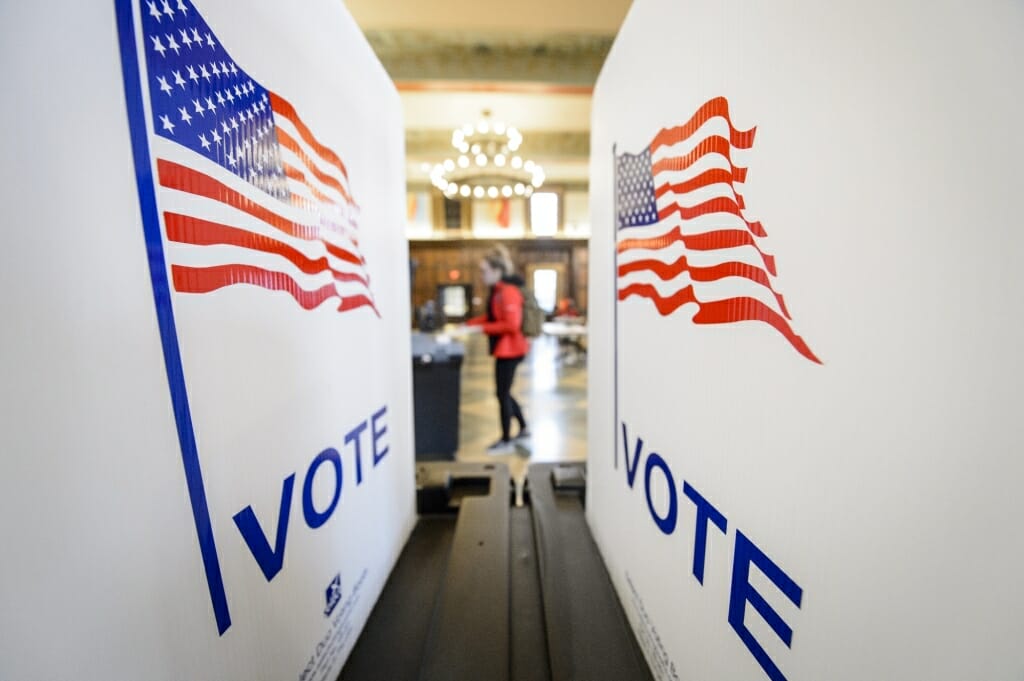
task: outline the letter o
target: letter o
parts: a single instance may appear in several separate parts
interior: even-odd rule
[[[646,460],[645,473],[645,491],[647,503],[651,516],[655,523],[664,534],[669,535],[674,532],[677,521],[677,494],[672,474],[663,458],[657,453],[651,452]],[[653,503],[651,492],[651,479],[652,471],[656,466],[663,471],[669,489],[669,510],[664,518],[659,517]]]
[[[311,463],[305,477],[302,496],[303,511],[306,522],[310,528],[315,529],[323,525],[333,513],[339,501],[343,484],[342,463],[340,453],[335,448],[327,448],[320,453]],[[325,461],[329,461],[333,464],[336,484],[332,500],[324,511],[318,512],[313,505],[312,492],[313,481],[317,470]]]

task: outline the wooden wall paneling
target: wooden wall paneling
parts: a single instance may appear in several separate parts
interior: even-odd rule
[[[429,300],[437,300],[438,285],[446,283],[469,283],[472,288],[472,314],[482,314],[487,292],[479,273],[479,262],[494,244],[502,243],[507,247],[518,272],[525,273],[527,266],[546,263],[557,263],[563,266],[567,276],[565,290],[581,309],[586,309],[586,286],[587,242],[582,240],[565,240],[547,239],[498,241],[500,240],[410,241],[410,257],[418,262],[412,286],[412,303],[414,310]],[[449,274],[454,270],[458,276],[453,280]]]

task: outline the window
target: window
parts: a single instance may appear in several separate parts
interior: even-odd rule
[[[564,192],[562,199],[563,230],[566,235],[588,237],[590,233],[589,200],[589,192],[576,190]]]
[[[532,287],[539,306],[546,312],[551,314],[555,309],[557,301],[558,283],[558,272],[554,269],[536,269],[533,274],[533,278]]]
[[[451,199],[444,197],[444,214],[445,228],[451,230],[457,230],[462,228],[462,204],[460,200],[456,199]]]
[[[557,193],[551,192],[535,192],[530,199],[531,228],[534,236],[554,236],[558,230],[559,206]]]
[[[444,315],[448,318],[463,318],[467,316],[469,309],[467,290],[466,285],[443,285],[439,287],[440,291],[441,304]]]

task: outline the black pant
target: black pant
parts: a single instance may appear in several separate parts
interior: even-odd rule
[[[495,373],[496,395],[499,401],[502,435],[502,440],[509,440],[511,421],[513,417],[517,420],[521,431],[526,429],[526,423],[519,405],[511,395],[511,390],[516,370],[523,358],[496,358],[495,365]]]

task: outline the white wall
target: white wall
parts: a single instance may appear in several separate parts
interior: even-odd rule
[[[262,85],[287,98],[317,137],[346,161],[352,193],[360,204],[359,240],[379,318],[369,307],[338,314],[338,298],[306,312],[286,293],[238,285],[199,295],[172,290],[170,299],[155,304],[149,258],[162,269],[178,257],[155,223],[157,242],[145,240],[140,196],[152,199],[155,162],[135,164],[130,130],[117,20],[129,3],[4,4],[0,12],[1,82],[9,104],[0,115],[8,134],[3,158],[5,246],[0,252],[0,372],[3,382],[0,416],[0,679],[334,679],[353,644],[413,523],[413,478],[402,130],[398,95],[341,3],[323,1],[282,12],[278,3],[178,2],[169,5],[200,13],[235,60]],[[229,620],[217,620],[193,514],[198,498],[188,490],[179,426],[194,437]],[[281,569],[267,579],[233,519],[249,507],[269,545],[284,555]],[[316,455],[329,447],[340,453],[343,478],[338,484],[329,461],[315,471],[308,494],[315,513],[325,513],[340,483],[340,500],[320,527],[312,528],[303,509],[303,484]],[[158,152],[147,98],[136,147]],[[266,267],[292,273],[306,288],[330,275],[306,278],[277,256],[264,256]],[[182,361],[176,362],[160,338],[173,314]],[[146,46],[138,21],[147,4],[132,2],[140,58]],[[202,201],[178,194],[178,206],[208,217]],[[328,589],[340,577],[340,600],[328,616]],[[169,191],[157,191],[159,216],[172,205]],[[172,394],[174,371],[183,371],[185,391]],[[291,503],[282,504],[282,489],[294,473]],[[211,173],[226,183],[239,180],[210,164]],[[389,453],[373,462],[372,441]],[[168,33],[183,14],[163,17]],[[288,517],[286,540],[278,542],[282,517]],[[315,257],[317,242],[300,246]],[[191,426],[183,419],[186,393]]]
[[[657,679],[1008,680],[1024,677],[1024,592],[1016,586],[1024,551],[1021,399],[1024,281],[1016,261],[1024,246],[1018,205],[1024,140],[1020,125],[1024,14],[1020,3],[761,3],[637,0],[615,44],[595,90],[592,144],[589,522]],[[708,188],[679,200],[688,206],[733,188],[745,196],[746,217],[760,219],[768,237],[752,239],[778,263],[772,286],[785,297],[794,330],[823,363],[812,362],[767,323],[698,324],[693,301],[663,317],[648,298],[630,296],[614,308],[616,229],[613,153],[637,153],[663,128],[682,125],[709,99],[725,97],[736,129],[757,128],[750,150],[732,149],[734,165],[750,168],[745,182]],[[692,234],[720,228],[747,229],[733,216],[719,214],[675,223]],[[699,515],[684,484],[722,513],[725,533]],[[731,277],[718,289],[697,283],[700,307],[723,290],[750,291],[752,283]],[[744,571],[752,553],[740,533],[780,569],[767,576],[760,556]],[[729,131],[718,117],[685,143]],[[759,264],[757,252],[746,246],[723,258]],[[678,280],[654,283],[664,297],[686,285]],[[703,584],[693,574],[695,555],[705,546]],[[695,266],[710,254],[675,246]],[[622,230],[619,240],[658,231],[653,226]],[[767,601],[760,615],[750,600],[751,587]],[[722,156],[711,154],[704,163],[729,168]],[[793,631],[789,647],[776,632]],[[641,439],[632,486],[628,478]],[[624,286],[646,275],[628,274]]]

